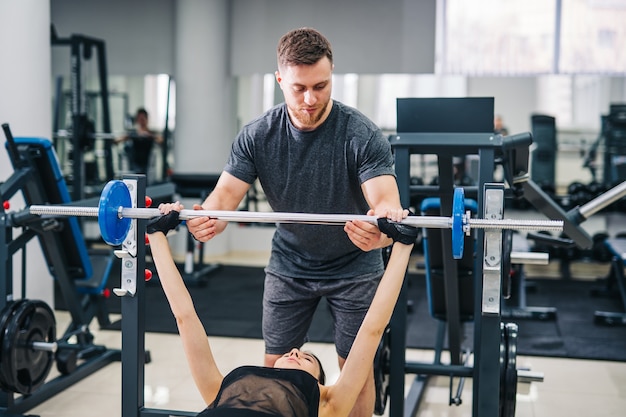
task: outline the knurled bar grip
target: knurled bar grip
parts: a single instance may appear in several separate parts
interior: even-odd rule
[[[304,213],[271,212],[230,211],[210,210],[193,210],[183,209],[180,213],[179,219],[186,220],[201,217],[207,217],[230,222],[314,224],[325,225],[337,225],[356,220],[377,224],[377,217],[364,215],[328,214]],[[469,218],[463,221],[471,228],[494,229],[538,230],[562,231],[563,222],[558,220],[510,219],[494,220]],[[98,217],[99,208],[95,207],[62,206],[48,205],[33,205],[29,207],[31,214],[46,216],[63,216]],[[445,229],[451,227],[452,221],[450,217],[430,216],[413,216],[403,219],[401,223],[416,227]],[[149,219],[162,215],[158,208],[128,208],[120,207],[118,211],[119,218]]]

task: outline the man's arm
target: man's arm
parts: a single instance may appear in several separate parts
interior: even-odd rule
[[[243,181],[226,172],[222,172],[214,189],[205,200],[201,206],[196,204],[192,208],[196,210],[224,210],[231,211],[235,211],[250,188],[250,184]],[[205,217],[196,217],[186,221],[187,228],[196,240],[203,242],[210,240],[225,229],[227,222]]]
[[[398,187],[394,176],[388,175],[377,176],[364,182],[361,187],[364,195],[371,209],[367,214],[379,217],[387,217],[395,221],[400,221],[403,217],[403,210],[401,207]],[[359,221],[346,222],[344,229],[351,241],[358,247],[364,251],[368,251],[379,248],[390,246],[393,241],[381,233],[377,226],[367,222]]]

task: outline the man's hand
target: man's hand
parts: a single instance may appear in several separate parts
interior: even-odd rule
[[[206,217],[202,217],[198,216],[198,217],[189,218],[186,222],[186,226],[189,231],[197,241],[206,242],[216,236],[219,232],[217,229],[217,219]],[[194,204],[192,208],[195,210],[203,210],[202,206],[198,204]]]

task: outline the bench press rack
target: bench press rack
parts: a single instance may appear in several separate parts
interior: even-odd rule
[[[121,399],[121,417],[142,417],[175,416],[189,417],[198,415],[198,411],[181,411],[146,408],[144,396],[145,376],[145,364],[149,361],[145,346],[145,270],[146,244],[144,236],[138,236],[138,231],[145,231],[147,219],[132,219],[130,230],[120,249],[116,251],[116,255],[122,259],[122,264],[120,288],[114,289],[114,293],[120,297],[122,318],[121,323],[121,338],[122,342],[121,359],[122,364]],[[144,175],[126,175],[123,180],[130,192],[133,207],[145,207],[146,187],[146,179]]]
[[[496,273],[496,284],[491,274],[485,271],[481,262],[477,262],[475,276],[484,278],[494,285],[494,301],[488,305],[483,304],[483,290],[489,287],[480,280],[476,280],[474,296],[476,300],[474,320],[474,368],[464,366],[462,362],[461,341],[461,324],[459,316],[459,296],[456,285],[452,285],[457,275],[457,269],[450,250],[443,248],[448,335],[451,365],[423,364],[406,362],[404,352],[406,345],[406,307],[407,299],[406,288],[402,290],[390,324],[390,348],[389,417],[412,416],[417,410],[423,388],[423,379],[419,378],[419,374],[450,375],[473,378],[473,416],[494,417],[499,415],[498,396],[492,393],[499,391],[500,369],[499,359],[501,338],[500,319],[500,269]],[[453,186],[452,169],[452,158],[457,155],[478,154],[480,158],[479,167],[479,189],[492,181],[496,148],[501,146],[501,140],[493,140],[493,135],[470,133],[440,134],[400,133],[391,141],[394,150],[397,177],[402,206],[408,206],[410,189],[410,153],[437,154],[439,167],[439,196],[441,200],[441,215],[451,215]],[[485,231],[479,230],[477,234],[476,259],[483,259],[485,254],[484,241]],[[405,402],[404,393],[404,383],[405,373],[413,373],[418,375]],[[485,199],[483,193],[478,193],[479,214],[485,209]],[[451,249],[451,240],[444,235],[443,246]]]
[[[501,366],[500,359],[502,339],[501,306],[501,262],[491,265],[486,260],[486,252],[500,258],[502,245],[485,245],[485,238],[501,238],[502,233],[477,230],[476,257],[474,292],[474,366],[465,366],[461,349],[461,328],[459,294],[456,283],[457,267],[451,253],[451,239],[444,234],[442,244],[446,298],[448,341],[450,356],[450,364],[407,362],[405,358],[407,318],[407,297],[406,282],[401,292],[390,323],[389,347],[389,417],[415,416],[427,381],[423,375],[442,375],[473,378],[472,415],[476,417],[502,417],[502,401],[497,394],[501,389]],[[507,158],[508,168],[517,175],[520,167],[527,166],[529,148],[533,137],[528,133],[506,137],[492,134],[493,98],[464,98],[460,99],[398,99],[398,133],[389,137],[395,158],[395,166],[402,207],[409,207],[411,192],[420,187],[410,185],[411,154],[438,155],[438,195],[441,201],[441,216],[451,215],[454,189],[453,156],[478,155],[477,199],[479,217],[486,215],[502,215],[503,205],[499,207],[486,200],[487,194],[501,191],[500,203],[504,203],[504,184],[493,184],[497,158]],[[417,375],[405,399],[405,377],[407,373]],[[454,126],[450,126],[450,120],[454,120]]]

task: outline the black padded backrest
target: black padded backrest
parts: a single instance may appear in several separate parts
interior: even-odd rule
[[[461,98],[397,98],[397,132],[465,133],[478,133],[493,132],[494,126],[493,118],[494,112],[494,97],[465,97]]]

